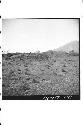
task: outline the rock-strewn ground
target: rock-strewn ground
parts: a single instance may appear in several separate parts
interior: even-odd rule
[[[63,52],[47,51],[49,52],[39,53],[15,53],[17,54],[13,53],[3,54],[2,57],[2,92],[3,96],[17,96],[36,95],[79,95],[79,54],[77,53],[71,52],[69,53]]]

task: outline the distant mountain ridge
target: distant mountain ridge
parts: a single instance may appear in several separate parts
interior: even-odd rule
[[[3,54],[11,53],[14,54],[18,55],[16,54],[27,53],[41,53],[52,52],[56,51],[57,52],[69,52],[73,50],[74,52],[79,53],[79,41],[72,41],[74,42],[70,42],[60,47],[55,49],[42,52],[38,51],[40,50],[33,52],[14,52],[6,51],[8,52],[2,51]]]
[[[54,50],[57,51],[62,51],[69,52],[73,50],[75,52],[79,53],[79,42],[78,41],[75,41],[71,42],[56,49]]]

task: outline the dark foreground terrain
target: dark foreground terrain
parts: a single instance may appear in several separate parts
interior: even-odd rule
[[[11,53],[3,54],[2,57],[2,95],[5,96],[18,96],[37,95],[79,95],[79,54],[72,51],[68,53],[64,52],[48,51],[49,52],[37,53]]]

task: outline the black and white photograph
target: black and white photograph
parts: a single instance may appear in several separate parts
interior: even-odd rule
[[[53,100],[80,100],[80,18],[9,18],[11,19],[6,18],[2,20],[2,99],[5,100],[46,100],[44,99]]]

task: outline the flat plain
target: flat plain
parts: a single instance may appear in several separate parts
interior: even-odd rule
[[[2,95],[5,96],[22,96],[41,95],[79,95],[79,57],[79,53],[73,52],[75,51],[70,51],[69,53],[61,51],[54,51],[50,50],[50,51],[39,53],[41,52],[35,53],[12,53],[2,54]]]

